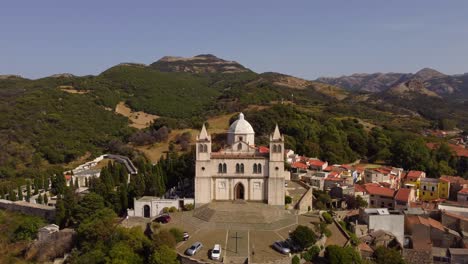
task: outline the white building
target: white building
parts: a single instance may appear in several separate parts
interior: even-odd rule
[[[195,207],[218,200],[235,200],[258,201],[277,206],[284,206],[285,187],[284,182],[286,173],[284,169],[284,138],[280,133],[277,125],[270,139],[269,152],[261,151],[255,146],[255,133],[250,123],[246,121],[242,112],[237,119],[229,128],[227,139],[228,146],[218,152],[211,152],[211,138],[204,125],[197,138],[196,145],[195,199]]]
[[[183,210],[185,206],[194,204],[194,199],[192,198],[163,199],[158,197],[150,196],[144,196],[139,199],[134,199],[134,209],[127,209],[127,215],[131,217],[139,217],[152,218],[157,216],[163,213],[163,208],[169,208],[173,207],[179,210]]]

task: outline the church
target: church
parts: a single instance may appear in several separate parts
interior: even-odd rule
[[[229,201],[240,200],[265,203],[269,205],[284,206],[285,202],[285,177],[286,173],[284,169],[284,137],[280,134],[278,125],[270,136],[269,149],[265,147],[256,147],[255,142],[255,132],[249,122],[245,120],[244,115],[240,113],[238,119],[232,123],[227,133],[227,147],[217,152],[212,152],[212,140],[204,125],[196,140],[195,199],[195,206],[199,207],[214,201]]]

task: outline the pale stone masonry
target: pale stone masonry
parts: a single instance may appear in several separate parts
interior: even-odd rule
[[[270,136],[269,152],[261,151],[255,144],[255,133],[250,123],[246,121],[242,112],[237,120],[232,123],[227,134],[228,147],[217,152],[212,152],[212,143],[211,138],[204,125],[197,138],[196,145],[195,199],[195,206],[198,207],[213,201],[240,200],[264,202],[270,205],[284,206],[285,189],[284,182],[285,178],[284,161],[284,137],[280,134],[278,125]]]

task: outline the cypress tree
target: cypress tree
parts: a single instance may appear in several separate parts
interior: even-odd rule
[[[79,185],[78,178],[75,178],[74,184],[74,188],[77,189],[79,188]]]
[[[27,181],[26,192],[27,192],[26,195],[26,201],[29,202],[30,202],[31,192],[31,185],[29,180]]]
[[[36,201],[38,204],[42,204],[43,202],[43,198],[41,194],[39,194],[36,200]]]
[[[128,207],[128,194],[127,185],[124,183],[122,183],[119,188],[119,195],[121,206],[122,213],[125,213]]]
[[[65,215],[66,215],[64,203],[60,195],[57,196],[56,210],[56,214],[55,223],[61,227],[62,228],[64,227],[65,219]]]
[[[21,201],[23,200],[23,196],[21,186],[18,186],[18,200]]]
[[[89,178],[85,177],[85,187],[89,187],[88,179]]]
[[[37,178],[34,178],[33,187],[34,185],[34,190],[33,194],[36,195],[39,193],[38,182],[37,183]]]
[[[8,197],[10,201],[16,201],[17,197],[16,199],[16,192],[14,192],[11,188],[9,191]]]
[[[45,205],[49,204],[48,203],[48,198],[47,193],[44,193],[44,195],[43,200]]]

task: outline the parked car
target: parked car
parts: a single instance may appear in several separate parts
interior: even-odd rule
[[[273,248],[279,252],[283,254],[289,254],[291,251],[288,245],[285,241],[277,241],[273,243]]]
[[[160,223],[169,223],[171,219],[172,218],[168,215],[160,215],[162,216],[158,216],[154,221]]]
[[[203,247],[202,243],[198,242],[195,242],[192,246],[185,251],[185,254],[189,256],[193,256],[194,255]]]
[[[219,244],[215,244],[211,252],[211,259],[216,260],[220,260],[221,256],[221,248]]]
[[[183,240],[186,241],[190,238],[190,234],[189,236],[188,232],[183,232]]]
[[[301,251],[301,247],[294,242],[291,238],[288,238],[284,241],[288,244],[290,251],[294,253],[299,252]]]

